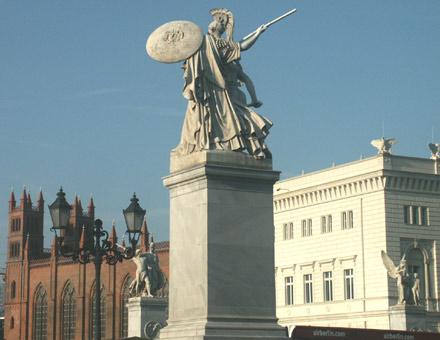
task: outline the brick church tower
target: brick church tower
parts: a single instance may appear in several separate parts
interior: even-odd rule
[[[42,192],[40,191],[36,206],[33,206],[30,194],[24,188],[18,206],[13,191],[11,193],[9,203],[8,244],[6,274],[6,282],[5,307],[12,315],[7,326],[12,330],[13,338],[21,339],[22,332],[26,329],[27,309],[28,286],[24,284],[29,278],[29,262],[30,258],[39,258],[43,253],[43,245],[44,239],[43,235],[44,201]]]

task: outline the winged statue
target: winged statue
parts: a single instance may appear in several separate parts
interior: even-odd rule
[[[380,155],[387,155],[391,154],[391,150],[392,146],[398,142],[395,138],[389,138],[381,137],[383,138],[373,140],[371,141],[371,145],[377,148],[379,156]]]
[[[406,260],[404,255],[402,258],[398,266],[395,265],[391,258],[387,255],[385,251],[381,250],[381,255],[383,263],[390,277],[397,280],[397,285],[399,297],[398,300],[398,304],[404,304],[410,301],[411,298],[408,293],[409,277],[407,270]]]
[[[428,145],[431,151],[432,155],[431,154],[431,159],[440,159],[440,143],[435,143],[437,144],[432,143],[428,143],[430,144]]]

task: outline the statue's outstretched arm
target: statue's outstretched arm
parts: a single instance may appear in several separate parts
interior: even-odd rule
[[[255,32],[255,33],[247,38],[244,38],[240,43],[239,42],[241,51],[245,51],[249,49],[256,41],[261,34],[265,31],[267,27],[265,25],[261,25]]]

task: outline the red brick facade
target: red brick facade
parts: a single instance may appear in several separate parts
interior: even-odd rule
[[[31,340],[35,339],[64,340],[68,332],[66,324],[70,322],[74,335],[69,335],[68,339],[83,340],[90,340],[92,315],[91,306],[95,274],[94,264],[82,265],[56,255],[55,243],[53,240],[51,249],[43,249],[43,229],[44,201],[41,192],[34,207],[30,195],[24,190],[19,203],[15,201],[14,193],[11,193],[9,205],[8,248],[6,271],[5,308],[5,340]],[[123,298],[127,291],[129,280],[134,277],[135,267],[133,261],[127,260],[114,266],[103,264],[101,275],[102,290],[105,312],[104,323],[105,335],[103,339],[120,339],[125,322],[123,315]],[[87,207],[87,211],[83,211],[80,200],[77,197],[72,205],[71,226],[72,235],[76,238],[83,226],[91,228],[94,218],[94,205],[92,199]],[[162,270],[168,278],[168,242],[158,242],[155,247]],[[148,231],[144,222],[142,237],[140,241],[142,250],[148,250]],[[68,306],[65,302],[67,288],[71,293],[73,288],[72,298]],[[46,324],[47,330],[41,329]]]

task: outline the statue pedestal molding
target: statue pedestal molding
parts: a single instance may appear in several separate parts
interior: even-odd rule
[[[403,304],[399,304],[394,306],[390,307],[390,329],[395,330],[426,330],[426,311],[424,306],[407,305]]]
[[[144,328],[147,322],[154,320],[164,324],[167,317],[166,313],[167,305],[167,299],[163,298],[158,298],[144,297],[136,297],[130,298],[127,305],[128,311],[128,338],[134,337],[145,338],[144,333]]]
[[[286,330],[277,324],[275,308],[274,254],[273,208],[273,183],[279,179],[279,172],[272,171],[272,160],[257,160],[243,153],[228,151],[205,151],[179,157],[171,157],[171,174],[164,179],[164,184],[170,189],[170,280],[168,325],[160,331],[160,339],[199,340],[288,339]]]

